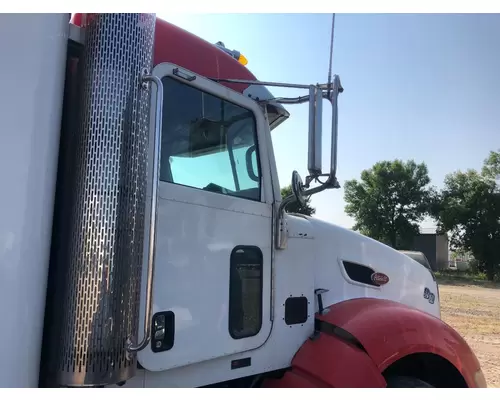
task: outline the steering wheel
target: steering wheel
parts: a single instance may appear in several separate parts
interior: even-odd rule
[[[214,183],[211,183],[209,184],[202,189],[205,190],[212,192],[223,194],[228,194],[228,190]]]

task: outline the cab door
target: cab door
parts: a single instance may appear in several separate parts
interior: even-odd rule
[[[267,148],[268,124],[260,108],[255,102],[236,92],[172,64],[162,64],[155,67],[153,74],[162,80],[164,94],[163,105],[161,151],[157,209],[157,219],[153,297],[153,337],[150,345],[138,354],[139,363],[147,370],[160,371],[242,352],[260,347],[271,334],[272,195]],[[144,310],[144,292],[140,308]],[[152,126],[150,143],[154,131]]]

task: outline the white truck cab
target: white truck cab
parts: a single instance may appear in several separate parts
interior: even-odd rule
[[[395,382],[423,382],[427,385],[482,386],[479,363],[462,338],[440,320],[436,282],[426,268],[397,251],[367,237],[314,218],[286,213],[287,204],[339,186],[336,175],[337,133],[337,99],[343,90],[338,75],[325,85],[288,84],[257,81],[232,52],[225,51],[149,14],[86,14],[69,24],[69,15],[4,15],[0,16],[0,50],[11,63],[1,63],[4,89],[0,94],[0,113],[6,146],[0,146],[0,178],[8,194],[0,199],[0,311],[5,325],[0,331],[0,386],[129,387],[277,386],[282,387],[385,387]],[[270,132],[289,116],[283,105],[306,103],[310,103],[308,176],[303,181],[295,171],[291,178],[293,195],[282,200]],[[322,103],[332,104],[331,161],[327,173],[322,172]],[[275,85],[306,90],[304,97],[275,99],[267,88]],[[31,57],[41,61],[38,67],[24,61]],[[295,373],[307,370],[311,379]]]

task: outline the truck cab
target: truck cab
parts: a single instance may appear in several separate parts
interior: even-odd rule
[[[41,15],[0,17],[1,26],[11,34],[0,42],[3,52],[15,59],[17,54],[46,54],[49,58],[36,75],[21,61],[3,68],[37,106],[19,114],[25,99],[1,94],[2,120],[11,131],[11,151],[0,157],[2,176],[17,196],[2,199],[0,211],[5,224],[0,236],[4,250],[0,298],[7,327],[15,327],[29,320],[36,329],[4,329],[0,333],[4,354],[0,366],[0,386],[139,387],[269,386],[280,387],[383,387],[411,372],[411,379],[433,386],[475,387],[484,385],[478,361],[462,338],[439,319],[439,300],[429,295],[437,292],[437,284],[425,268],[408,257],[372,239],[314,218],[286,213],[287,205],[328,189],[339,188],[336,173],[338,95],[343,91],[338,75],[325,85],[289,84],[258,81],[232,51],[207,42],[149,14],[78,14],[73,15]],[[284,106],[307,102],[310,106],[308,175],[304,182],[295,171],[291,179],[293,194],[282,200],[270,132],[290,116]],[[323,174],[321,155],[322,103],[332,104],[332,146],[329,170]],[[275,85],[303,89],[306,95],[295,98],[275,98],[268,88]],[[21,349],[11,345],[17,334],[26,346]],[[37,37],[25,38],[26,24],[30,24]],[[44,151],[25,152],[28,142]],[[31,229],[26,231],[26,211]]]

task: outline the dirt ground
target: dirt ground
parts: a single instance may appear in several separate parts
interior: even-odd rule
[[[440,292],[442,319],[460,333],[466,340],[475,353],[479,360],[488,385],[488,387],[500,387],[500,286],[483,282],[465,282],[448,280],[440,282]]]

